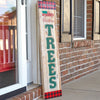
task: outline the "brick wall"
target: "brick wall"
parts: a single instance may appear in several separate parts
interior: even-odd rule
[[[42,90],[41,87],[37,87],[39,88],[36,88],[21,94],[9,99],[6,100],[36,100],[40,98],[42,94]]]
[[[60,45],[58,46],[60,46],[59,50],[60,54],[60,60],[61,76],[62,84],[66,83],[75,79],[77,79],[94,71],[98,70],[98,68],[100,65],[100,41],[94,41],[88,40],[86,41],[76,41],[73,48],[70,47],[70,43],[60,43]]]
[[[92,14],[93,10],[93,7],[92,9],[93,5],[93,0],[87,0],[87,39],[91,40],[92,38],[92,27],[93,21],[92,23],[93,12]]]
[[[100,65],[100,41],[92,41],[92,28],[93,20],[92,22],[93,12],[92,14],[93,10],[92,8],[93,6],[93,0],[87,0],[87,40],[75,41],[74,40],[73,47],[72,49],[71,44],[72,43],[59,43],[60,60],[61,76],[62,84],[66,83],[73,80],[77,79],[94,71],[98,70],[98,68]]]

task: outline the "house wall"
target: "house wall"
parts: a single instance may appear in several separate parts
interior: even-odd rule
[[[60,45],[59,53],[60,51],[60,62],[61,74],[61,78],[62,84],[64,84],[68,82],[79,78],[88,74],[97,70],[98,70],[98,68],[100,65],[100,41],[94,41],[89,40],[85,41],[77,41],[74,43],[74,47],[72,48],[70,47],[70,43],[60,43],[59,47]]]
[[[93,27],[92,29],[93,19],[93,0],[87,0],[87,38],[88,40],[92,40],[92,33],[93,29],[92,31]]]
[[[70,81],[77,79],[92,72],[97,70],[100,65],[100,52],[99,48],[100,44],[99,46],[100,41],[92,41],[92,35],[93,27],[92,29],[93,19],[92,20],[93,13],[92,9],[93,5],[93,0],[87,0],[87,40],[81,41],[82,40],[78,41],[74,41],[73,46],[73,48],[70,47],[71,43],[61,43],[59,44],[60,50],[59,48],[60,56],[60,60],[61,76],[62,84],[63,84]]]

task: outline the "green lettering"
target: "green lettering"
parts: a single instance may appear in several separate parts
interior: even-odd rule
[[[56,87],[56,82],[52,80],[56,80],[56,77],[51,77],[49,81],[52,85],[50,85],[51,90],[52,89]]]
[[[47,24],[46,26],[45,24],[45,28],[48,28],[48,36],[52,36],[51,32],[51,28],[53,28],[53,25],[51,25]]]
[[[56,75],[56,71],[54,71],[55,64],[50,64],[48,65],[49,67],[49,74],[50,76],[55,75]]]
[[[48,51],[48,62],[50,63],[51,62],[55,62],[55,57],[54,59],[52,54],[54,54],[54,51],[52,50],[50,51]]]
[[[50,48],[51,45],[52,47],[51,48],[54,49],[55,49],[54,40],[53,38],[46,38],[47,42],[47,49],[51,49]]]
[[[43,14],[47,14],[47,11],[42,11]]]

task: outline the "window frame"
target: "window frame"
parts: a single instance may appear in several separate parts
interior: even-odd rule
[[[87,0],[85,0],[85,2],[84,2],[84,37],[83,38],[76,38],[74,37],[74,30],[73,30],[73,40],[85,40],[86,39],[86,32],[87,32]],[[72,6],[73,7],[72,9],[74,9],[74,5]],[[72,21],[74,21],[74,19]],[[74,27],[74,24],[73,27]],[[74,2],[74,1],[73,1]],[[74,4],[74,3],[73,3]],[[72,16],[73,17],[73,16]],[[73,22],[72,22],[73,23]]]
[[[73,22],[74,22],[74,17],[73,16],[74,15],[74,0],[70,0],[70,5],[71,7],[70,7],[70,34],[71,34],[71,37],[73,37],[71,38],[72,40],[70,42],[75,40],[86,40],[87,39],[87,0],[85,0],[85,2],[84,2],[84,37],[81,38],[76,38],[74,37],[74,25],[73,25]],[[63,25],[64,23],[63,24],[64,16],[62,15],[62,12],[64,12],[63,6],[62,5],[64,5],[64,4],[62,4],[62,3],[64,3],[64,0],[61,0],[61,27],[60,28],[61,28],[61,34],[65,34],[63,32],[62,26],[65,26]],[[62,39],[60,39],[62,41]],[[60,35],[61,36],[61,35]],[[60,37],[61,38],[61,37]]]

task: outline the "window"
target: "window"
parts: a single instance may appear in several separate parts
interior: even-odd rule
[[[5,94],[16,90],[25,87],[27,84],[27,73],[26,56],[26,49],[25,28],[25,5],[20,5],[20,1],[18,0],[2,0],[4,1],[0,1],[0,96],[4,95]]]
[[[4,0],[4,1],[2,4],[0,1],[0,10],[1,8],[0,13],[0,88],[4,88],[5,87],[13,84],[18,83],[18,75],[17,71],[18,67],[17,64],[18,66],[17,62],[18,64],[17,60],[18,62],[17,57],[18,59],[17,54],[17,50],[18,52],[17,47],[17,23],[16,18],[17,20],[16,7],[16,0],[12,0],[13,2],[13,4],[10,4],[12,3],[8,0],[9,1]]]
[[[75,0],[74,5],[74,24],[73,22],[74,26],[74,38],[85,38],[85,33],[84,35],[85,31],[85,25],[84,20],[85,22],[85,16],[83,15],[85,15],[84,11],[85,13],[85,8],[84,3],[85,5],[85,0]]]
[[[63,38],[66,38],[66,41],[69,39],[72,40],[68,37],[68,33],[70,37],[72,32],[73,36],[72,34],[74,40],[85,39],[86,39],[86,0],[74,0],[76,1],[72,0],[62,0],[62,41],[64,41],[65,39]]]

